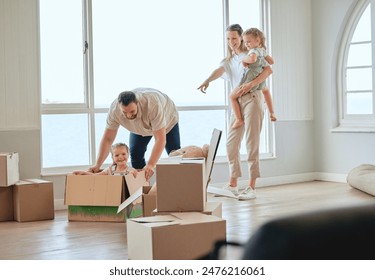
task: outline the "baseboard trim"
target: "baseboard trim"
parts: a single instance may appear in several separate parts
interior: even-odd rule
[[[66,210],[67,208],[67,207],[64,202],[64,199],[55,199],[54,202],[55,211],[60,210]]]
[[[261,177],[257,180],[256,187],[264,187],[280,185],[305,182],[318,180],[321,181],[325,181],[345,183],[347,182],[346,179],[347,175],[345,174],[326,173],[314,172],[307,173],[302,173],[298,174],[288,175],[269,177]],[[246,187],[248,184],[248,180],[239,180],[238,185],[240,187]],[[226,182],[224,183],[215,183],[211,185],[218,186],[223,186]]]
[[[280,185],[304,182],[317,180],[316,179],[315,173],[300,173],[302,174],[285,175],[281,176],[267,177],[262,177],[258,179],[256,183],[256,187],[262,187]],[[245,187],[248,183],[249,182],[241,180],[240,182],[239,180],[239,185],[244,185]]]
[[[335,182],[346,183],[347,181],[347,174],[343,174],[327,173],[322,173],[316,172],[315,180],[328,181]]]

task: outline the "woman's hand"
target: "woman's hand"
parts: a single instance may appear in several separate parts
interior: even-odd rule
[[[249,92],[252,88],[256,86],[257,85],[253,83],[253,81],[246,83],[240,86],[239,95],[241,96]]]
[[[209,85],[209,83],[207,80],[203,82],[197,89],[201,91],[202,93],[206,93],[206,91]]]

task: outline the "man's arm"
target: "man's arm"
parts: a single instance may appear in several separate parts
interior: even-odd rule
[[[94,173],[98,172],[101,166],[107,157],[109,153],[111,146],[113,143],[116,137],[118,129],[110,129],[106,128],[103,135],[100,145],[99,151],[97,159],[96,164],[89,169],[89,171],[96,172]]]
[[[150,157],[145,167],[144,166],[146,180],[149,180],[154,173],[154,169],[157,163],[161,156],[166,144],[166,132],[165,128],[163,128],[158,130],[153,133],[155,141]]]

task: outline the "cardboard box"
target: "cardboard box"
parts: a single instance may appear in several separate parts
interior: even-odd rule
[[[134,209],[141,208],[141,213],[136,213],[139,217],[142,216],[146,217],[151,216],[152,216],[152,212],[156,207],[156,195],[154,194],[149,194],[150,191],[152,187],[150,186],[144,186],[142,187],[137,190],[118,207],[117,213],[119,213],[125,210],[126,209],[128,213],[130,212],[134,212]],[[136,201],[140,201],[138,200],[141,199],[141,203],[136,204],[134,205],[135,200]]]
[[[19,181],[19,154],[15,152],[11,153],[0,153],[0,187],[5,187],[13,185],[18,181]]]
[[[7,188],[0,188],[0,221],[13,221],[14,219],[13,200],[13,189],[14,188],[11,187]]]
[[[128,259],[132,259],[157,260],[197,259],[213,250],[214,243],[226,239],[226,221],[220,218],[213,216],[195,212],[186,212],[184,213],[175,213],[172,215],[167,215],[130,219],[127,224]]]
[[[49,220],[54,219],[54,205],[53,184],[52,182],[38,179],[29,179],[25,180],[22,180],[16,183],[13,187],[14,218],[18,222],[36,221],[43,220]]]
[[[143,216],[145,217],[152,216],[152,212],[156,207],[156,195],[149,194],[150,189],[151,191],[151,186],[144,186],[143,189],[142,198],[142,202]]]
[[[68,205],[68,221],[85,221],[118,222],[125,222],[125,213],[117,213],[117,208],[125,198],[125,178],[122,176],[88,175],[76,175],[70,174],[66,176],[65,197],[65,205]]]
[[[184,212],[185,211],[195,211],[199,212],[204,210],[206,199],[206,190],[205,159],[181,159],[178,161],[165,159],[159,161],[156,167],[157,202],[157,207],[158,211]]]
[[[222,203],[220,202],[207,202],[205,206],[204,211],[200,212],[200,213],[208,215],[212,215],[217,217],[222,218]],[[169,215],[174,213],[176,212],[160,212],[156,209],[155,208],[152,212],[152,216],[161,215]]]
[[[137,173],[136,178],[132,174],[111,176],[99,175],[76,175],[70,174],[66,176],[65,199],[65,204],[68,205],[68,220],[73,221],[115,222],[125,222],[127,218],[130,218],[142,216],[142,211],[141,198],[132,201],[132,206],[127,208],[122,211],[118,211],[119,205],[127,198],[133,194],[144,185],[148,184],[145,178],[144,171]]]

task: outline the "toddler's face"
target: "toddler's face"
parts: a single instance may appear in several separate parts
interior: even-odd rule
[[[112,152],[112,158],[114,163],[118,165],[125,164],[127,163],[129,156],[128,152],[126,148],[127,147],[116,147]]]
[[[260,44],[260,42],[259,38],[255,37],[251,35],[244,35],[243,38],[245,45],[247,48],[249,50],[253,48],[258,48]]]

